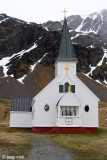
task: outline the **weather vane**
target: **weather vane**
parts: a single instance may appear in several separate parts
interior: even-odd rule
[[[69,12],[65,10],[67,9],[64,8],[64,11],[61,12],[64,12],[64,17],[66,17],[66,12]]]

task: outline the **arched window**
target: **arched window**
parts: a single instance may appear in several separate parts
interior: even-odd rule
[[[68,82],[66,82],[65,85],[65,92],[68,92],[68,87],[70,86]]]

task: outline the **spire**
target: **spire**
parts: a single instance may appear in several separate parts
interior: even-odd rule
[[[62,33],[61,41],[60,42],[59,55],[57,59],[59,61],[77,61],[77,59],[76,59],[74,50],[71,40],[69,33],[69,30],[67,25],[66,16],[64,19],[64,23]]]

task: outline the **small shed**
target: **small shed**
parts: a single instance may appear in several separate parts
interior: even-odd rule
[[[17,127],[22,128],[31,128],[32,126],[32,98],[14,98],[11,100],[11,104],[10,119],[10,128],[17,128],[15,127],[19,128]]]

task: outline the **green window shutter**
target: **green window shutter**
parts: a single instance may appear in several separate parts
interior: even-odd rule
[[[59,93],[63,93],[63,85],[59,85]]]
[[[71,92],[74,93],[75,93],[75,85],[71,85]]]

